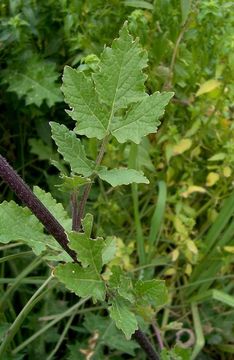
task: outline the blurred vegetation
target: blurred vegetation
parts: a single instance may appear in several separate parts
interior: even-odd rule
[[[234,61],[233,44],[233,3],[221,0],[200,1],[184,0],[131,1],[73,0],[2,0],[0,4],[0,107],[0,151],[31,186],[38,185],[49,191],[69,209],[69,198],[54,187],[59,182],[57,173],[50,161],[57,156],[51,138],[48,121],[56,121],[73,127],[72,120],[67,116],[60,87],[63,68],[66,64],[92,69],[104,45],[110,45],[124,22],[128,20],[130,32],[139,38],[149,55],[147,88],[151,91],[174,90],[175,96],[167,110],[158,133],[150,136],[137,149],[136,168],[143,169],[150,181],[150,185],[118,188],[111,190],[101,182],[93,187],[88,205],[95,217],[97,235],[116,235],[119,239],[117,262],[126,270],[137,272],[142,276],[166,279],[170,294],[170,305],[159,311],[157,320],[165,346],[172,347],[177,343],[190,341],[194,358],[203,360],[218,359],[232,359],[234,352],[233,270],[234,238],[233,217],[234,213],[233,176],[234,163],[233,88]],[[17,333],[12,346],[15,350],[9,359],[89,359],[78,349],[89,349],[96,329],[100,332],[96,341],[97,353],[91,359],[144,359],[143,355],[133,342],[128,343],[110,328],[113,343],[108,342],[106,331],[110,325],[102,309],[93,313],[88,304],[83,308],[69,312],[76,298],[61,288],[50,286]],[[35,291],[50,274],[47,262],[36,262],[26,246],[16,243],[2,246],[1,293],[8,292],[1,304],[4,310],[1,314],[0,332],[2,336]],[[129,162],[130,144],[123,145],[121,152],[114,141],[109,146],[104,160],[105,166],[117,162],[123,165]],[[136,251],[136,239],[141,236],[150,255],[144,270],[139,267]],[[9,200],[14,196],[1,181],[0,186],[0,200]],[[95,158],[98,144],[90,139],[86,144],[91,157]]]

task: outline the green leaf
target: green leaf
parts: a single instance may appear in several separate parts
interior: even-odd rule
[[[141,99],[145,94],[144,83],[146,79],[146,75],[141,72],[147,65],[147,55],[139,45],[138,40],[133,41],[133,37],[129,34],[126,23],[120,32],[120,37],[112,42],[112,48],[106,47],[102,53],[99,65],[100,69],[99,72],[93,75],[96,89],[99,95],[100,100],[111,108],[110,121],[112,120],[112,115],[115,111]]]
[[[85,178],[79,175],[75,175],[71,176],[61,175],[60,178],[62,181],[62,183],[56,186],[60,191],[65,192],[71,192],[76,191],[81,187],[91,182],[92,181],[88,178]]]
[[[88,238],[90,238],[92,230],[93,224],[93,215],[89,213],[86,214],[84,219],[82,219],[82,227],[84,231],[84,232]]]
[[[181,10],[182,20],[182,24],[184,24],[187,20],[189,14],[191,10],[191,6],[192,0],[180,0]]]
[[[51,194],[46,192],[37,186],[34,186],[33,191],[34,193],[40,200],[44,205],[52,214],[64,228],[66,231],[70,231],[72,227],[72,221],[69,217],[62,204],[57,202],[52,196]]]
[[[65,125],[61,125],[54,122],[50,122],[52,133],[52,137],[58,147],[58,151],[70,165],[73,172],[80,174],[86,177],[91,175],[93,171],[94,164],[91,160],[87,159],[84,148],[80,140],[76,136],[74,132],[69,130]]]
[[[5,79],[7,83],[9,83],[8,91],[16,92],[19,97],[25,97],[26,105],[34,104],[39,106],[43,103],[44,99],[49,107],[53,106],[57,102],[62,102],[62,97],[59,88],[59,86],[55,83],[59,75],[55,70],[55,64],[41,60],[35,55],[33,55],[25,61],[22,61],[21,68],[19,64],[17,68],[5,71]]]
[[[131,304],[126,300],[119,296],[117,296],[112,300],[112,304],[109,308],[110,317],[113,319],[117,327],[118,328],[123,331],[127,339],[130,339],[131,337],[138,328],[137,321],[135,314],[131,311],[130,312],[129,308]]]
[[[0,204],[0,242],[5,244],[11,241],[22,241],[32,248],[36,255],[40,255],[46,248],[46,240],[47,236],[44,234],[44,230],[43,226],[35,216],[31,213],[29,209],[22,207],[18,205],[13,201],[8,202],[4,201],[4,202]]]
[[[92,297],[94,301],[101,300],[99,301],[104,301],[105,297],[105,285],[103,281],[99,275],[91,268],[83,269],[77,264],[66,263],[68,264],[60,264],[56,267],[54,271],[54,275],[66,286],[66,288],[73,292],[77,295],[81,297],[85,297],[90,296]]]
[[[127,276],[126,275],[119,266],[113,266],[111,269],[112,274],[110,277],[109,281],[109,285],[112,290],[116,290],[120,296],[132,303],[136,300],[135,299],[133,292],[133,288],[131,279]]]
[[[86,77],[83,72],[80,72],[67,66],[64,68],[63,83],[62,90],[65,96],[65,101],[73,108],[72,111],[66,111],[77,123],[75,130],[79,135],[85,135],[90,138],[94,137],[101,139],[105,137],[107,133],[108,118],[108,114],[104,107],[99,104],[97,94],[96,94],[92,80]]]
[[[41,139],[31,138],[30,140],[29,138],[30,152],[33,154],[37,155],[39,160],[49,160],[53,157],[56,157],[57,154],[55,154],[51,146],[48,145],[44,143]]]
[[[146,97],[140,102],[134,105],[127,113],[124,119],[120,118],[115,118],[111,128],[112,133],[120,143],[127,142],[125,141],[130,140],[138,144],[139,144],[142,138],[143,137],[151,133],[155,133],[157,129],[160,124],[159,118],[164,114],[165,107],[174,94],[175,93],[169,92],[159,93],[157,92],[152,95]]]
[[[166,304],[168,300],[168,296],[167,289],[165,285],[165,281],[153,279],[154,280],[145,280],[147,281],[138,280],[135,284],[134,288],[136,296],[138,297],[140,303],[143,304],[150,304],[156,307],[162,306]]]
[[[69,247],[77,253],[78,260],[81,262],[84,267],[90,266],[98,276],[102,268],[102,253],[104,246],[104,242],[102,238],[99,238],[95,240],[91,239],[84,233],[71,232],[68,233],[69,243]]]
[[[113,186],[113,187],[121,185],[127,185],[133,183],[144,183],[148,184],[149,180],[144,176],[142,172],[133,169],[121,168],[119,169],[111,169],[113,170],[102,169],[98,171],[98,176],[103,180],[107,182]]]
[[[154,6],[150,3],[146,1],[134,0],[126,0],[125,2],[124,0],[124,5],[127,6],[128,6],[136,8],[141,8],[151,10],[155,9],[154,8]]]
[[[116,237],[112,236],[108,236],[104,241],[104,246],[102,252],[102,261],[103,265],[107,264],[108,263],[113,259],[115,258],[116,252],[117,250]]]
[[[190,349],[186,349],[175,346],[174,349],[169,350],[165,349],[162,350],[160,354],[160,358],[163,360],[191,360],[191,351]]]

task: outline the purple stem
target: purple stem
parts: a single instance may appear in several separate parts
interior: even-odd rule
[[[5,158],[0,155],[0,175],[2,178],[23,203],[27,206],[40,221],[44,226],[49,233],[53,236],[62,247],[72,258],[77,263],[76,253],[68,247],[68,240],[64,229],[61,225],[36,196],[29,187],[17,173],[9,164]]]

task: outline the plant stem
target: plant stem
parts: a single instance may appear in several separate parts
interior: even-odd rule
[[[6,350],[16,334],[25,318],[32,309],[44,295],[47,291],[51,289],[51,288],[48,289],[42,293],[43,289],[47,286],[50,281],[52,280],[53,276],[50,276],[34,294],[21,311],[18,315],[13,323],[7,331],[4,339],[0,347],[0,359],[1,359]]]
[[[54,237],[62,247],[72,258],[76,263],[77,261],[75,252],[68,247],[68,240],[64,229],[61,225],[42,203],[36,196],[29,187],[17,173],[8,163],[5,158],[0,155],[0,175],[2,178],[8,185],[23,203],[30,209],[41,222],[49,233],[54,236]]]
[[[136,230],[137,250],[140,266],[144,265],[146,261],[145,251],[144,246],[144,239],[143,234],[140,217],[139,208],[138,188],[138,184],[131,184],[132,195],[134,212],[134,217]],[[137,170],[137,156],[138,152],[137,145],[132,143],[131,146],[129,158],[129,167]]]
[[[145,335],[139,328],[134,334],[133,336],[140,345],[144,350],[148,356],[148,359],[151,360],[160,360],[159,356],[158,355]]]
[[[85,186],[83,194],[79,204],[78,213],[78,217],[76,227],[76,231],[80,231],[79,230],[81,226],[81,220],[83,220],[86,203],[88,199],[89,195],[92,185],[92,183],[90,183]],[[96,164],[94,171],[95,171],[100,164],[103,158],[105,151],[105,149],[109,139],[109,136],[106,136],[103,140],[101,146],[101,147],[95,162]]]
[[[77,191],[75,191],[71,194],[71,198],[72,214],[72,229],[73,231],[77,231],[78,225],[78,208],[77,195],[78,197]]]
[[[17,173],[8,163],[5,158],[0,155],[0,175],[22,202],[32,211],[45,227],[48,232],[54,237],[63,248],[72,258],[77,263],[76,253],[68,247],[68,240],[64,229],[61,225],[35,195],[26,183],[21,178]],[[158,356],[145,335],[141,330],[137,330],[134,335],[135,338],[142,348],[147,354],[150,360],[159,360]],[[85,206],[88,198],[91,187],[89,183],[85,188],[79,207],[78,212],[77,229],[79,230],[84,213]],[[15,354],[26,346],[38,336],[56,323],[64,317],[64,313],[63,316],[58,318],[50,323],[45,327],[32,336],[15,349],[13,352]],[[105,147],[109,137],[104,137],[99,153],[96,160],[96,169],[100,164],[105,152]],[[82,299],[79,303],[66,311],[70,314],[71,309],[78,307],[78,304],[82,304],[88,299]]]
[[[162,339],[159,328],[158,327],[156,324],[152,323],[152,327],[153,329],[158,342],[160,350],[162,350],[164,347]]]

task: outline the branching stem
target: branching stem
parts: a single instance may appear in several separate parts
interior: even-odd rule
[[[23,203],[28,207],[41,222],[49,233],[54,236],[54,237],[63,248],[72,258],[76,263],[77,261],[76,255],[68,246],[68,240],[64,229],[61,225],[36,196],[29,187],[17,173],[8,163],[6,159],[0,155],[0,175],[2,178]],[[133,336],[148,356],[148,360],[159,360],[159,358],[145,334],[139,329],[133,334]],[[76,225],[79,230],[85,207],[89,194],[91,188],[91,184],[88,184],[85,188],[79,207],[77,223]],[[103,141],[96,162],[96,167],[100,164],[104,154],[106,144],[108,140],[106,136]],[[12,352],[15,353],[21,350],[34,337],[31,337]],[[77,304],[81,304],[88,299],[83,299]],[[50,327],[55,323],[51,322]],[[73,308],[69,309],[69,315],[71,310]]]
[[[81,220],[83,220],[86,203],[88,199],[89,195],[92,185],[92,183],[90,183],[85,186],[83,194],[79,204],[78,213],[78,215],[76,227],[76,231],[80,231],[79,230],[81,226]],[[96,163],[95,170],[100,164],[103,158],[105,152],[106,146],[108,142],[109,138],[109,136],[106,136],[103,140],[101,146],[101,147],[95,162]]]

